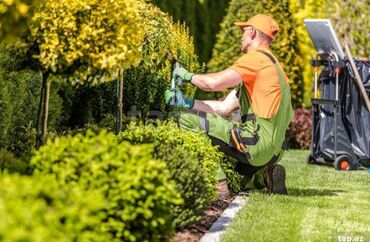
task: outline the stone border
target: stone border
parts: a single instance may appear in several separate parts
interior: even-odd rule
[[[208,232],[204,234],[200,240],[200,242],[220,242],[221,240],[221,236],[232,221],[236,215],[239,210],[246,205],[247,201],[246,196],[244,196],[248,193],[239,193],[217,220],[211,227],[208,231]]]

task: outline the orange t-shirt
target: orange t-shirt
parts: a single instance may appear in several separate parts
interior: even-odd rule
[[[251,107],[256,115],[263,118],[273,118],[276,113],[277,113],[281,99],[280,83],[278,73],[272,61],[264,54],[256,50],[262,50],[271,54],[271,51],[267,48],[258,48],[251,51],[239,58],[230,68],[230,69],[234,70],[240,74],[244,81],[244,86],[247,90],[248,95],[250,98]],[[283,70],[284,80],[289,84],[289,80]]]

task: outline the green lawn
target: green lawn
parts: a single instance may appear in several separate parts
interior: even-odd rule
[[[247,197],[248,203],[238,214],[235,219],[226,231],[223,238],[222,242],[233,241],[285,241],[363,241],[370,242],[370,173],[366,170],[361,171],[341,172],[331,167],[305,164],[308,151],[292,150],[286,153],[281,163],[287,168],[287,178],[288,196],[269,195],[264,191],[253,192]]]

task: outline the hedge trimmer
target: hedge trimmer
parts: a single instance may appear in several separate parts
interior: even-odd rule
[[[175,78],[172,73],[171,85],[171,91],[175,91],[177,90],[176,87],[176,82],[178,86],[182,86],[183,84],[183,79],[179,77]],[[170,102],[171,107],[176,105],[176,96],[177,95],[173,96]],[[180,67],[180,63],[178,62],[176,62],[173,66],[172,72],[177,68]]]

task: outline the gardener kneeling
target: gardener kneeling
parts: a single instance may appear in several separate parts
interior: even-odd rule
[[[176,106],[188,108],[191,112],[180,114],[180,128],[197,132],[205,131],[211,139],[213,144],[219,146],[220,151],[235,158],[238,162],[235,169],[243,176],[246,183],[245,189],[257,189],[266,187],[271,194],[287,194],[285,183],[286,176],[284,167],[276,163],[281,159],[283,152],[282,146],[285,138],[285,132],[293,116],[290,93],[289,81],[285,73],[277,60],[269,49],[270,44],[276,37],[279,28],[276,22],[269,16],[262,14],[258,14],[247,21],[234,23],[244,31],[241,42],[244,55],[237,60],[231,67],[217,73],[201,74],[189,73],[185,68],[176,68],[173,74],[175,78],[180,78],[206,91],[218,91],[232,87],[237,87],[228,94],[224,101],[206,101],[194,100],[184,97],[179,90],[166,90],[166,97],[167,104],[175,96]],[[238,108],[240,109],[241,117],[241,122],[236,122],[223,118]]]

